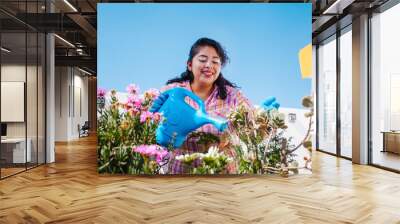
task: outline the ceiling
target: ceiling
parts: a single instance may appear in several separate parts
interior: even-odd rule
[[[97,67],[97,3],[117,3],[121,2],[125,3],[130,2],[134,3],[143,2],[189,2],[181,0],[170,1],[164,0],[81,0],[47,0],[47,5],[45,0],[0,0],[0,21],[2,33],[7,33],[1,38],[7,38],[3,41],[13,43],[9,46],[21,51],[25,49],[17,46],[24,46],[25,40],[22,33],[28,28],[28,31],[53,32],[59,36],[55,40],[56,65],[65,66],[79,66],[95,74]],[[245,1],[239,0],[228,1],[222,0],[217,1],[211,0],[203,0],[203,2],[257,2],[280,3],[286,2],[295,3],[312,3],[312,35],[314,44],[320,38],[334,32],[336,28],[334,27],[338,20],[343,20],[343,18],[356,15],[367,10],[371,10],[385,3],[388,0],[275,0],[249,0]],[[36,45],[35,43],[30,43],[27,50],[29,54]]]
[[[373,12],[377,8],[390,0],[313,0],[313,17],[312,32],[313,44],[319,43],[323,39],[325,39],[351,23],[353,17],[356,17],[363,13]]]
[[[99,0],[47,0],[47,5],[45,0],[0,0],[0,23],[2,34],[2,45],[13,51],[8,54],[2,54],[3,60],[15,61],[23,59],[23,55],[27,55],[27,58],[33,58],[37,50],[43,49],[43,44],[37,44],[36,38],[37,33],[50,32],[57,34],[55,38],[55,59],[56,65],[65,66],[78,66],[88,71],[93,74],[96,74],[97,44],[97,16],[96,7]],[[27,38],[24,37],[27,30]]]

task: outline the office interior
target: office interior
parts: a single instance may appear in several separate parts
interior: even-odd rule
[[[42,164],[54,162],[54,143],[79,139],[81,126],[89,127],[93,134],[96,129],[96,28],[96,3],[127,2],[128,1],[39,1],[3,0],[0,5],[1,33],[1,127],[2,133],[1,156],[1,178],[24,171]],[[400,170],[399,142],[400,118],[400,104],[396,97],[400,94],[400,68],[395,58],[400,47],[397,41],[400,34],[395,28],[400,16],[400,5],[395,1],[304,1],[313,4],[313,49],[314,83],[312,91],[316,100],[316,121],[314,145],[317,150],[362,164],[367,164],[396,171]],[[354,118],[362,119],[357,127],[353,127]],[[362,110],[354,111],[353,106],[363,106]],[[363,93],[355,93],[355,87],[360,88]],[[351,138],[356,133],[357,139]]]
[[[316,138],[317,150],[362,164],[367,164],[398,172],[400,168],[400,142],[399,103],[397,99],[400,95],[399,82],[399,66],[395,58],[400,46],[396,40],[400,37],[400,33],[395,27],[396,21],[400,21],[400,5],[394,1],[361,3],[356,1],[344,8],[340,18],[334,18],[335,23],[317,34],[313,32],[314,56],[317,85],[316,91],[317,103],[317,131]],[[366,7],[360,12],[361,6]]]
[[[96,40],[83,35],[88,32],[73,21],[83,21],[88,29],[92,28],[90,35],[95,35],[95,29],[89,22],[96,23],[96,15],[93,9],[95,2],[81,4],[79,9],[88,12],[86,18],[82,15],[74,15],[70,17],[61,13],[66,12],[74,12],[70,6],[61,1],[12,1],[6,0],[0,2],[0,36],[1,54],[0,58],[1,70],[1,104],[0,108],[1,114],[0,178],[3,179],[41,165],[56,162],[54,144],[58,142],[64,142],[76,140],[90,132],[94,132],[96,128]]]

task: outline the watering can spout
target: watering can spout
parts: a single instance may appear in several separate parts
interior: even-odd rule
[[[206,114],[199,111],[199,112],[197,115],[199,121],[199,125],[201,126],[205,124],[211,124],[221,132],[222,132],[228,127],[228,123],[227,120],[216,118],[209,116]]]

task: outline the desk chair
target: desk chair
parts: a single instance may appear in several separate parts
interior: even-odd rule
[[[90,127],[89,121],[85,121],[84,125],[81,128],[79,124],[78,126],[79,138],[82,137],[87,137],[89,135],[89,131]]]

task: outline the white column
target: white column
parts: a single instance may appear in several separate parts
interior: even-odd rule
[[[352,93],[353,94],[352,107],[352,162],[359,164],[368,164],[368,16],[365,14],[357,18],[353,19],[352,30],[352,49],[353,53],[352,58]]]
[[[55,46],[54,39],[54,34],[47,34],[46,39],[47,50],[46,55],[47,66],[46,69],[46,85],[47,89],[46,96],[46,104],[47,102],[46,113],[47,117],[46,118],[46,163],[51,163],[55,161],[54,134],[55,136],[55,54],[54,50]]]
[[[55,129],[55,45],[54,34],[50,33],[46,35],[46,163],[51,163],[55,162],[55,147],[54,143]],[[54,6],[51,1],[46,1],[46,12],[54,12]]]
[[[316,87],[316,72],[317,74],[316,67],[317,63],[316,58],[316,46],[314,45],[312,45],[312,76],[311,95],[313,96],[314,108],[314,112],[312,129],[313,131],[311,132],[312,136],[312,149],[316,149],[316,140],[317,142],[316,135],[317,135],[316,130],[316,117],[318,107],[317,109],[316,105],[317,98]]]

